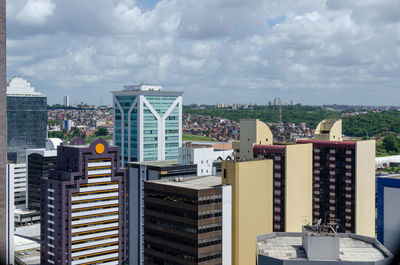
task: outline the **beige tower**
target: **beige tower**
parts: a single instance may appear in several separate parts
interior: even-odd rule
[[[235,158],[239,159],[243,159],[245,160],[254,158],[253,149],[253,144],[269,145],[273,145],[273,136],[271,131],[269,127],[263,122],[256,119],[240,119],[240,141],[232,143],[235,150]]]
[[[333,119],[326,119],[319,123],[315,131],[315,140],[330,141],[341,141],[343,140],[342,135],[342,120],[340,119],[337,120]]]
[[[272,186],[273,178],[273,160],[241,161],[222,161],[222,184],[232,186],[232,265],[256,264],[256,236],[263,234],[273,232],[273,220],[272,216],[273,204],[273,190]]]

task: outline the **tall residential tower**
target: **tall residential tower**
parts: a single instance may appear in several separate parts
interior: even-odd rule
[[[178,159],[178,149],[182,144],[182,92],[163,91],[161,86],[137,85],[139,86],[125,86],[123,91],[113,92],[114,122],[114,143],[120,147],[121,165],[124,166],[127,162]]]
[[[41,264],[58,264],[67,265],[90,264],[123,264],[126,259],[126,220],[125,215],[126,207],[125,170],[119,168],[119,147],[108,146],[106,140],[98,139],[87,146],[82,139],[74,139],[69,146],[59,146],[57,152],[57,169],[50,171],[49,179],[43,178],[41,184]]]
[[[339,225],[339,232],[354,233],[366,236],[375,236],[375,140],[361,141],[344,141],[342,138],[342,120],[324,120],[318,125],[315,135],[315,139],[305,140],[298,140],[296,144],[313,144],[313,217],[314,221],[322,220],[325,223],[333,222]]]

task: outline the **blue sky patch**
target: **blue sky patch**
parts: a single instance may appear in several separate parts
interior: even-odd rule
[[[284,22],[285,22],[286,18],[286,16],[281,16],[271,19],[267,19],[267,22],[268,24],[271,28],[278,24],[280,24]]]

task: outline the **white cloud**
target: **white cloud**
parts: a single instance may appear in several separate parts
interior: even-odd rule
[[[277,96],[305,103],[395,104],[394,97],[384,96],[398,93],[399,79],[400,9],[398,0],[367,0],[350,2],[342,0],[274,1],[257,0],[246,1],[236,0],[161,0],[151,9],[142,10],[134,0],[96,0],[95,9],[92,1],[72,0],[14,0],[7,2],[8,22],[8,58],[10,75],[24,75],[38,88],[48,94],[50,102],[60,101],[64,91],[77,91],[83,101],[98,103],[97,97],[102,97],[104,102],[111,102],[109,91],[121,89],[122,85],[142,81],[163,85],[168,89],[185,91],[185,102],[214,103],[218,101],[253,101],[264,103]],[[267,22],[279,18],[279,23],[271,27]],[[380,96],[372,96],[379,87]],[[326,91],[336,91],[332,96]]]
[[[16,14],[16,18],[18,22],[25,26],[40,26],[47,22],[48,18],[53,15],[56,5],[50,0],[28,0],[21,10]]]

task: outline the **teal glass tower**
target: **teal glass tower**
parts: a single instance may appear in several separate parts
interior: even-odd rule
[[[167,91],[163,91],[161,86],[137,85],[135,86],[125,86],[123,90],[113,92],[114,124],[114,144],[120,147],[121,165],[124,166],[128,162],[161,160],[178,159],[178,150],[182,143],[182,96],[183,92]]]

